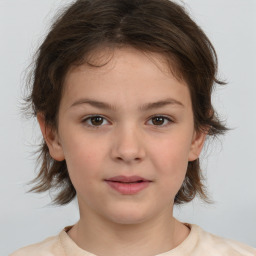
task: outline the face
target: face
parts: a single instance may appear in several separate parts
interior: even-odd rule
[[[52,157],[57,160],[66,160],[71,180],[76,190],[81,213],[100,217],[112,222],[130,224],[143,222],[162,215],[171,214],[175,195],[181,186],[184,179],[188,162],[197,159],[203,145],[204,135],[195,133],[191,101],[188,86],[182,81],[178,81],[169,70],[162,57],[154,53],[146,54],[131,48],[116,49],[108,64],[101,67],[90,67],[86,64],[71,68],[66,77],[63,94],[59,110],[58,131],[51,133],[46,130],[44,134]],[[41,120],[40,124],[43,132],[45,128]]]

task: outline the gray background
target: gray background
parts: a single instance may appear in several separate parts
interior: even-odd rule
[[[187,0],[182,2],[194,18],[207,34],[215,47],[219,57],[219,76],[230,83],[214,93],[214,104],[221,117],[227,120],[227,124],[234,129],[219,141],[208,146],[208,150],[203,153],[204,158],[203,167],[210,193],[216,204],[208,206],[197,200],[187,205],[175,209],[175,216],[183,221],[198,224],[206,230],[216,234],[243,242],[256,247],[256,170],[255,166],[256,154],[255,144],[256,140],[255,132],[256,124],[256,103],[255,99],[256,87],[256,0]],[[1,88],[0,99],[0,161],[0,198],[1,202],[0,219],[1,230],[0,235],[0,255],[5,255],[21,247],[41,240],[49,236],[57,234],[64,226],[72,224],[78,220],[78,209],[75,201],[66,207],[52,207],[46,205],[51,201],[48,195],[39,195],[25,193],[28,188],[25,184],[34,177],[35,164],[33,151],[40,135],[36,121],[27,121],[21,117],[20,110],[21,87],[24,83],[25,71],[30,62],[35,49],[42,41],[53,16],[59,7],[72,1],[56,0],[0,0],[0,84]]]

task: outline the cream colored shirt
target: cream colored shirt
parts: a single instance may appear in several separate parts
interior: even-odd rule
[[[193,224],[188,224],[191,230],[189,235],[180,245],[173,249],[167,252],[156,255],[159,256],[256,256],[256,249],[240,243],[230,240],[218,237],[205,231],[198,226]],[[58,236],[51,237],[39,243],[28,246],[21,249],[17,251],[9,256],[97,256],[93,254],[83,250],[77,246],[75,242],[70,238],[66,232],[70,227],[66,227]]]

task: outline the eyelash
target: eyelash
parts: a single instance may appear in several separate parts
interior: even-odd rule
[[[107,120],[106,118],[100,115],[90,115],[92,116],[87,116],[86,118],[82,120],[82,123],[85,123],[86,126],[91,128],[96,129],[97,129],[104,125],[101,125],[97,126],[88,124],[87,121],[93,119],[91,118],[99,117],[105,119],[103,120]],[[150,120],[152,120],[154,118],[163,118],[163,119],[168,121],[168,124],[162,125],[154,125],[152,126],[161,127],[159,128],[168,126],[175,121],[173,121],[173,120],[166,116],[162,115],[157,115],[150,117],[149,121]]]

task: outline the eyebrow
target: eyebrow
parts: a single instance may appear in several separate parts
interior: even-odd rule
[[[141,105],[139,108],[140,111],[147,111],[149,110],[161,108],[168,105],[175,105],[183,107],[185,106],[179,101],[171,98],[167,98],[156,102],[148,103]],[[70,106],[72,107],[84,104],[88,104],[94,107],[101,109],[103,109],[115,111],[117,110],[117,107],[109,103],[99,101],[91,99],[80,99],[76,101]]]

